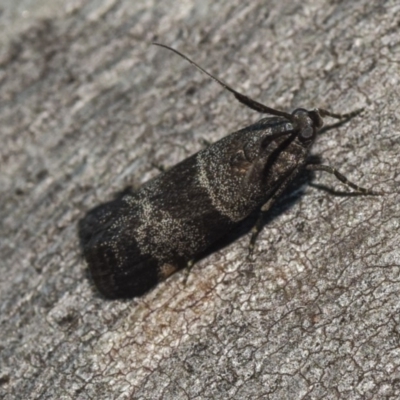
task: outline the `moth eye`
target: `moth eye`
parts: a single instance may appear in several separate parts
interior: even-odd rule
[[[314,129],[310,126],[307,126],[306,128],[301,131],[301,138],[306,139],[306,140],[311,138],[312,137],[314,133]]]

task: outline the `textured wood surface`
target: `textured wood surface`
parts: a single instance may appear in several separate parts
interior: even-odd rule
[[[398,1],[251,1],[188,1],[74,0],[47,9],[45,0],[28,2],[2,2],[0,20],[4,32],[0,52],[0,397],[7,399],[371,399],[396,399],[400,397],[400,312],[399,149],[400,9]],[[360,185],[393,193],[377,198],[334,195],[323,187],[342,193],[351,192],[327,174],[317,174],[310,185],[308,179],[279,201],[257,242],[254,262],[245,261],[249,236],[245,234],[195,265],[185,285],[185,274],[177,274],[143,297],[129,301],[105,301],[92,287],[78,244],[77,223],[86,211],[130,185],[136,187],[158,173],[153,164],[172,165],[203,147],[204,139],[211,142],[262,117],[235,102],[232,96],[174,54],[150,45],[155,40],[177,48],[228,83],[269,106],[289,111],[297,107],[324,107],[341,113],[365,106],[365,112],[346,125],[319,138],[313,152]]]

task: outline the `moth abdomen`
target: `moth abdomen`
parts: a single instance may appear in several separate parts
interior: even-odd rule
[[[156,267],[157,262],[147,257],[142,256],[138,244],[134,238],[129,238],[128,243],[124,238],[124,232],[118,221],[124,216],[126,205],[122,199],[117,199],[96,207],[85,216],[79,223],[79,234],[84,255],[88,263],[94,283],[101,293],[109,298],[125,297],[122,293],[136,293],[133,295],[141,295],[158,282]]]
[[[190,260],[200,254],[214,241],[230,228],[231,222],[229,218],[222,216],[212,205],[207,188],[201,187],[196,171],[196,157],[191,157],[146,184],[137,192],[97,207],[89,213],[80,223],[80,233],[83,251],[95,283],[101,293],[110,298],[140,296],[160,281],[166,278],[176,271],[185,267]]]

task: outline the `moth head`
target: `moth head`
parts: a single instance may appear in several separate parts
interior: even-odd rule
[[[317,131],[323,126],[323,121],[318,109],[316,109],[309,111],[305,109],[299,108],[294,110],[292,114],[293,121],[295,128],[298,132],[298,140],[305,145],[311,144],[315,139]]]

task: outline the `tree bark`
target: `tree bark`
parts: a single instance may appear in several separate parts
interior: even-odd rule
[[[0,23],[7,35],[0,50],[0,204],[1,269],[0,288],[0,397],[7,399],[339,399],[398,399],[400,395],[400,350],[399,153],[400,10],[397,1],[253,1],[185,2],[163,1],[71,0],[49,10],[38,0],[25,5],[29,22],[11,1],[1,6]],[[134,189],[158,173],[155,164],[169,167],[202,148],[205,140],[212,142],[259,119],[260,115],[238,104],[231,95],[176,55],[151,45],[152,40],[173,46],[237,89],[271,107],[290,112],[295,108],[323,108],[342,113],[365,107],[362,115],[320,137],[312,152],[361,186],[387,192],[379,197],[347,195],[352,191],[327,174],[304,175],[275,205],[257,241],[252,262],[246,260],[249,236],[245,229],[231,236],[227,244],[195,264],[189,275],[177,273],[143,297],[125,301],[109,301],[101,297],[91,283],[77,238],[77,224],[87,211],[131,185]]]

